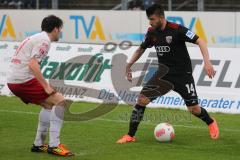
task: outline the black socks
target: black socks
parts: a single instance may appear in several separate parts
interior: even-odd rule
[[[213,120],[209,115],[208,113],[204,108],[200,107],[201,109],[201,113],[198,115],[194,115],[204,121],[207,125],[211,124],[213,121]]]
[[[132,114],[130,118],[129,130],[128,135],[130,135],[132,137],[134,136],[137,130],[138,126],[139,125],[141,120],[143,119],[144,113],[146,106],[141,106],[137,104],[136,104],[133,109]]]
[[[134,137],[138,127],[140,123],[143,118],[146,107],[147,106],[141,106],[137,104],[136,104],[133,109],[132,114],[130,118],[129,129],[128,135],[132,137]],[[213,120],[209,115],[207,111],[203,108],[201,106],[201,113],[198,115],[194,115],[199,118],[203,121],[208,125],[212,123],[213,121]]]

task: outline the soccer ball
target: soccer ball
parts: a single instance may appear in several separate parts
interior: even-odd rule
[[[158,124],[155,128],[154,133],[154,135],[157,141],[162,142],[167,142],[172,141],[175,135],[174,133],[174,129],[172,125],[168,123],[162,123]]]

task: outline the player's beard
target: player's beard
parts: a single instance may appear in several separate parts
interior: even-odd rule
[[[163,23],[162,23],[160,19],[157,24],[157,28],[162,28]]]
[[[162,22],[160,20],[155,24],[157,25],[153,25],[151,26],[155,29],[163,27],[162,26]]]

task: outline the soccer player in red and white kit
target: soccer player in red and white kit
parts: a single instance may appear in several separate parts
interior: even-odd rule
[[[53,15],[51,15],[44,18],[41,25],[42,32],[29,37],[24,40],[17,49],[13,57],[12,58],[10,67],[11,71],[8,77],[8,86],[12,93],[21,99],[25,104],[31,103],[36,104],[41,106],[42,108],[39,114],[39,120],[37,132],[35,140],[33,145],[31,149],[32,152],[47,152],[51,154],[62,156],[71,156],[74,154],[68,150],[64,145],[60,143],[60,131],[62,126],[65,108],[67,104],[65,99],[60,93],[56,92],[44,78],[41,72],[40,67],[40,63],[42,59],[46,56],[49,50],[51,42],[58,41],[61,33],[61,30],[63,26],[63,22],[60,18]],[[48,129],[49,131],[49,145],[44,144]]]

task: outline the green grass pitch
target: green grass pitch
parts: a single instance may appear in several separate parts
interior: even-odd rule
[[[236,115],[216,113],[210,113],[217,119],[220,130],[220,139],[215,141],[210,139],[207,126],[198,119],[191,115],[186,111],[171,109],[147,109],[145,113],[145,117],[139,128],[138,132],[136,136],[138,142],[120,145],[115,144],[116,140],[128,131],[128,122],[132,107],[125,105],[121,105],[111,112],[99,118],[85,122],[65,122],[61,134],[61,142],[67,145],[72,151],[76,153],[76,157],[71,157],[65,158],[52,156],[45,153],[31,153],[30,148],[33,142],[35,136],[38,119],[39,107],[34,105],[25,105],[18,99],[14,97],[7,97],[1,96],[0,99],[0,151],[0,160],[32,160],[65,159],[88,160],[120,160],[124,159],[129,160],[155,160],[159,159],[164,160],[217,160],[235,160],[240,159],[239,149],[240,143],[240,116]],[[153,131],[156,124],[162,122],[170,122],[174,127],[176,136],[172,143],[160,143],[156,141],[153,135]],[[81,102],[74,102],[70,110],[77,113],[92,109],[98,104]]]

